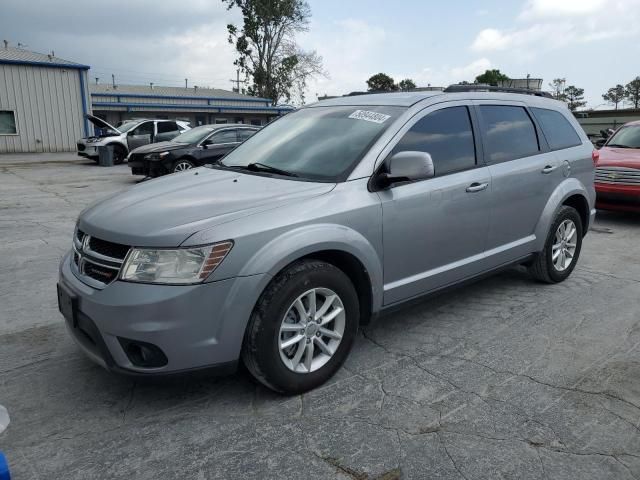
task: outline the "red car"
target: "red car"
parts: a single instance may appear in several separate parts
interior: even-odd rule
[[[625,124],[616,131],[599,151],[599,158],[596,163],[595,186],[597,195],[596,208],[607,210],[630,211],[640,212],[640,120]]]

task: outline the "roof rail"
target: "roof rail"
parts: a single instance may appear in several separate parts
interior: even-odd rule
[[[499,92],[510,93],[525,94],[542,97],[553,98],[553,96],[548,92],[519,88],[502,87],[479,84],[473,84],[471,85],[451,85],[443,90],[443,92],[448,93],[467,92],[476,91]]]

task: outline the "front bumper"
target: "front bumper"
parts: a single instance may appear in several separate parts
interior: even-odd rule
[[[130,155],[128,162],[128,164],[131,169],[133,175],[142,175],[154,178],[171,173],[167,166],[167,165],[171,164],[171,160],[167,161],[153,160],[147,159],[142,155]]]
[[[268,280],[267,275],[258,275],[187,286],[153,285],[116,281],[101,290],[93,289],[79,280],[71,271],[68,253],[61,262],[59,272],[59,284],[76,297],[76,318],[66,320],[68,330],[81,349],[93,360],[110,370],[136,374],[164,374],[213,367],[233,367],[239,359],[245,328],[256,300]],[[166,364],[160,367],[141,367],[124,348],[130,341],[156,346],[166,357]]]
[[[624,211],[640,212],[640,186],[630,185],[622,185],[595,183],[596,197],[596,208],[605,210]]]

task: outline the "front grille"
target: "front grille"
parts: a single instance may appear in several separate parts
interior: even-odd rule
[[[595,174],[595,183],[626,185],[636,185],[640,186],[640,169],[636,169],[623,167],[597,167]]]
[[[128,252],[130,247],[125,245],[115,243],[102,240],[95,237],[91,237],[89,241],[89,246],[90,250],[94,252],[99,254],[117,259],[123,260],[126,256]]]
[[[73,264],[76,268],[77,275],[88,284],[99,287],[107,285],[117,278],[125,258],[130,248],[129,246],[103,240],[86,234],[82,231],[78,229],[74,239]]]
[[[81,143],[77,143],[77,147],[80,152],[85,150],[86,148],[85,144]]]

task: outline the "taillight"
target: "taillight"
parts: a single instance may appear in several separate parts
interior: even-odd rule
[[[592,152],[592,159],[594,166],[598,163],[600,155],[598,150],[594,149]]]

